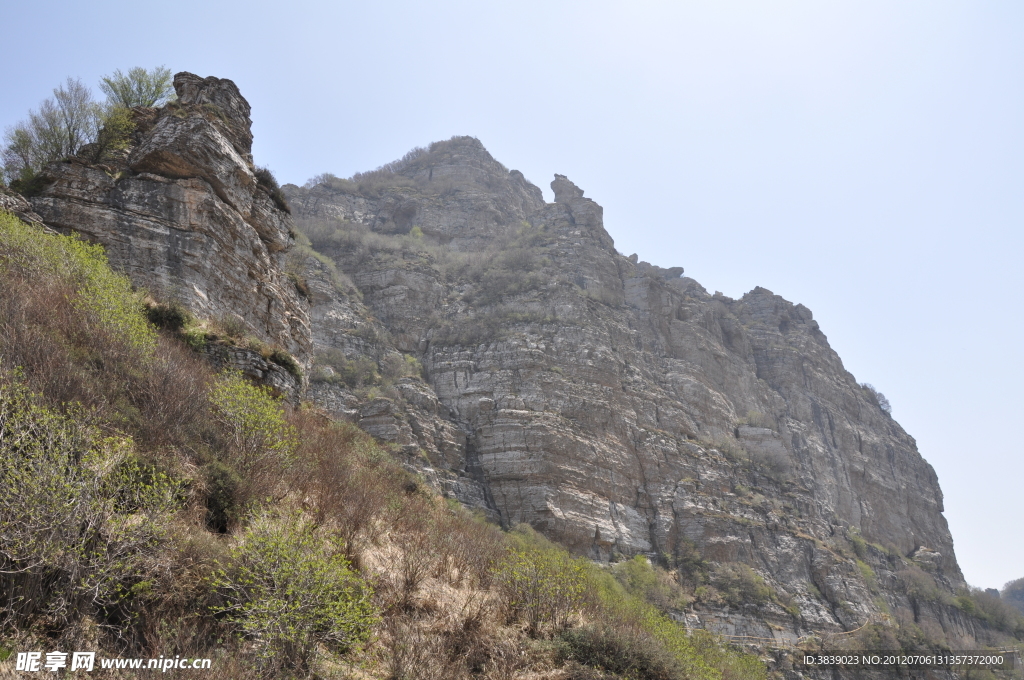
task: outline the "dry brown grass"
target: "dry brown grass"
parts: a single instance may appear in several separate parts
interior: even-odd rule
[[[141,565],[111,603],[85,602],[72,623],[59,624],[26,610],[17,622],[9,606],[0,610],[0,635],[19,649],[93,649],[108,657],[210,657],[218,676],[243,680],[256,677],[489,678],[496,680],[563,677],[551,639],[557,625],[528,636],[524,623],[506,616],[510,608],[495,580],[510,541],[500,530],[434,493],[365,433],[301,408],[282,415],[298,434],[296,448],[282,467],[248,472],[233,453],[232,425],[211,403],[215,372],[172,335],[148,337],[144,344],[129,342],[91,316],[78,289],[58,273],[46,275],[0,266],[0,368],[24,383],[47,409],[64,412],[128,443],[141,475],[172,479],[177,500],[151,517],[159,540],[133,546],[131,558]],[[271,522],[302,513],[283,545],[294,546],[300,530],[320,532],[313,539],[339,543],[362,579],[374,585],[378,619],[363,647],[329,649],[306,644],[302,668],[260,667],[260,643],[237,617],[217,615],[226,611],[223,583],[249,540],[252,516]],[[113,503],[105,508],[131,526],[142,514]],[[173,671],[167,677],[204,677],[208,674]],[[118,540],[98,531],[95,540],[111,545]],[[40,573],[38,583],[45,588],[48,574]]]
[[[46,277],[29,277],[7,274],[0,300],[0,359],[9,367],[20,367],[31,389],[53,404],[79,404],[91,413],[97,425],[130,433],[142,449],[154,452],[171,447],[192,451],[209,431],[204,425],[208,408],[205,394],[210,375],[209,367],[180,343],[159,335],[153,355],[125,341],[92,321],[89,314],[76,303],[76,292],[68,282]]]

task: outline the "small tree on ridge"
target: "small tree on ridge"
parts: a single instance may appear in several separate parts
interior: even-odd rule
[[[174,97],[171,70],[161,66],[148,71],[141,67],[131,68],[126,75],[119,69],[112,74],[101,79],[100,88],[107,96],[109,103],[127,108],[138,106],[151,107],[162,104]]]

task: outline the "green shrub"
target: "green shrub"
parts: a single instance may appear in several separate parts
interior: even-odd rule
[[[685,668],[667,648],[641,628],[606,624],[565,630],[559,636],[559,656],[563,662],[571,660],[634,680],[684,680],[689,678]]]
[[[254,173],[256,177],[258,185],[266,190],[277,207],[286,213],[291,214],[291,209],[284,194],[272,172],[267,167],[257,167]]]
[[[419,360],[409,354],[389,353],[380,361],[383,377],[387,383],[392,383],[404,377],[422,378],[423,367]]]
[[[662,610],[683,609],[688,603],[686,596],[666,571],[652,565],[644,556],[638,556],[614,566],[612,570],[616,578],[631,595],[638,597]]]
[[[24,224],[11,214],[0,212],[0,272],[34,277],[49,276],[67,281],[77,290],[76,304],[86,311],[98,326],[122,339],[136,348],[152,349],[156,335],[143,314],[144,306],[139,295],[133,292],[128,278],[111,270],[101,246],[89,244],[74,236],[54,236],[43,234],[35,227]]]
[[[241,479],[237,471],[221,461],[213,461],[206,467],[206,525],[210,530],[220,533],[225,533],[241,519],[237,516],[238,500],[238,491],[241,484]]]
[[[957,596],[954,601],[955,606],[965,613],[971,616],[977,615],[977,608],[973,600],[970,595],[965,593]]]
[[[621,583],[610,573],[591,566],[588,572],[588,590],[591,594],[591,609],[597,625],[597,640],[608,654],[618,646],[628,647],[618,656],[638,664],[637,657],[643,657],[648,673],[667,673],[671,670],[675,675],[645,677],[683,677],[694,680],[720,680],[724,678],[735,680],[764,680],[767,670],[757,657],[725,646],[718,637],[701,630],[689,631],[654,606],[628,593]],[[635,641],[638,646],[637,650],[628,650],[629,641]],[[583,663],[595,663],[593,658]],[[669,657],[674,660],[670,663],[664,660]]]
[[[152,557],[165,541],[164,518],[178,506],[180,487],[169,479],[133,460],[131,439],[101,436],[97,430],[81,423],[85,415],[72,410],[65,416],[46,408],[12,375],[0,375],[0,594],[0,620],[25,621],[42,614],[58,629],[91,613],[101,612],[112,621],[124,616],[126,603],[148,577]]]
[[[180,303],[172,302],[170,303],[157,303],[150,305],[146,308],[146,315],[151,324],[159,328],[174,332],[180,331],[192,322],[192,318],[188,311]]]
[[[700,553],[695,543],[682,537],[675,546],[672,557],[672,564],[679,576],[681,582],[694,586],[698,586],[708,580],[709,566]]]
[[[856,563],[859,571],[866,584],[871,591],[877,592],[878,588],[878,584],[877,577],[872,567],[865,562],[857,558]]]
[[[181,338],[185,344],[195,351],[201,351],[206,345],[208,341],[208,335],[206,331],[199,327],[186,327],[181,334]]]
[[[338,270],[333,260],[313,248],[309,238],[300,231],[296,233],[296,244],[288,250],[285,259],[285,269],[287,274],[301,294],[313,303],[313,294],[305,277],[307,259],[312,258],[324,269],[328,279],[335,290],[347,295],[353,295],[361,300],[361,294],[348,277]]]
[[[101,125],[94,143],[81,149],[81,153],[94,163],[98,163],[128,149],[130,142],[130,137],[136,126],[133,120],[131,110],[122,106],[113,106],[103,114]]]
[[[266,387],[253,385],[237,372],[225,372],[220,375],[211,387],[209,398],[218,419],[227,433],[230,447],[230,462],[245,476],[256,483],[261,476],[272,477],[292,465],[297,445],[297,434],[287,421],[279,398],[273,397]]]
[[[948,604],[951,599],[950,594],[940,588],[933,577],[915,564],[907,564],[897,575],[901,585],[911,600],[919,602],[932,602]]]
[[[209,322],[214,336],[221,335],[225,336],[231,340],[238,341],[244,340],[250,330],[245,321],[239,316],[234,314],[226,314]]]
[[[269,360],[284,368],[296,378],[302,379],[302,370],[298,363],[290,353],[278,348],[274,348],[269,356]]]
[[[765,583],[762,577],[745,564],[736,562],[719,564],[712,576],[712,584],[719,592],[728,604],[735,607],[745,604],[762,604],[772,600],[772,591]]]
[[[318,530],[295,513],[277,519],[267,513],[253,518],[239,545],[231,551],[230,565],[218,570],[212,579],[212,585],[225,600],[213,610],[236,625],[241,633],[255,644],[264,668],[307,669],[320,644],[337,653],[346,652],[366,640],[378,617],[372,602],[372,589],[351,569],[340,544],[329,534]]]
[[[867,543],[858,533],[850,533],[848,537],[852,545],[854,552],[858,558],[863,559],[867,556]]]
[[[760,412],[755,410],[749,410],[746,416],[738,421],[738,425],[748,425],[752,427],[775,429],[774,424],[770,416],[767,416]]]
[[[308,281],[300,274],[293,272],[287,272],[287,277],[293,284],[297,292],[310,303],[314,302],[312,292],[308,285]]]
[[[355,388],[379,384],[382,380],[377,364],[373,359],[363,356],[353,359],[348,359],[342,351],[331,348],[316,355],[314,362],[314,372],[311,379],[318,382],[337,383],[343,384],[350,388]]]
[[[524,620],[531,635],[536,635],[543,624],[550,623],[557,627],[566,624],[570,616],[581,609],[586,588],[585,573],[585,561],[572,558],[565,550],[553,545],[528,527],[520,525],[510,536],[510,548],[498,567],[498,581],[510,620]]]
[[[27,167],[21,171],[17,177],[11,180],[9,188],[27,198],[37,196],[43,192],[51,183],[42,173],[38,173]]]

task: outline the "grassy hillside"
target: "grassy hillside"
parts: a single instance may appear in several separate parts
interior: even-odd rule
[[[14,651],[94,650],[107,657],[208,657],[221,677],[506,678],[764,678],[764,664],[702,632],[688,633],[657,608],[673,598],[672,579],[640,559],[606,569],[574,557],[524,527],[505,533],[436,495],[363,432],[304,408],[295,409],[234,373],[216,373],[172,331],[158,331],[148,320],[174,316],[131,289],[127,279],[110,271],[101,250],[69,237],[47,235],[0,212],[0,663],[11,666]]]

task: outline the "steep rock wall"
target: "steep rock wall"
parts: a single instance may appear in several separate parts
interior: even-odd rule
[[[580,552],[603,559],[638,553],[680,561],[694,545],[709,563],[751,565],[781,596],[755,615],[739,616],[708,606],[692,615],[733,631],[771,635],[849,628],[910,607],[898,574],[925,552],[931,575],[950,591],[961,582],[935,473],[917,451],[915,442],[848,373],[808,310],[759,287],[738,300],[710,294],[678,268],[664,269],[619,254],[603,225],[602,209],[563,175],[552,183],[556,202],[546,205],[520,175],[498,164],[475,139],[455,138],[370,175],[374,185],[328,179],[308,188],[285,187],[301,227],[322,236],[312,244],[328,254],[361,291],[365,310],[388,331],[390,347],[420,358],[439,405],[433,412],[463,433],[437,461],[480,486],[479,497],[506,525],[524,521]],[[850,548],[863,540],[877,583],[868,583]],[[801,614],[794,619],[778,602],[793,602]],[[314,327],[314,345],[327,347],[329,342]],[[398,220],[393,206],[416,205]],[[366,237],[378,248],[363,252]]]

